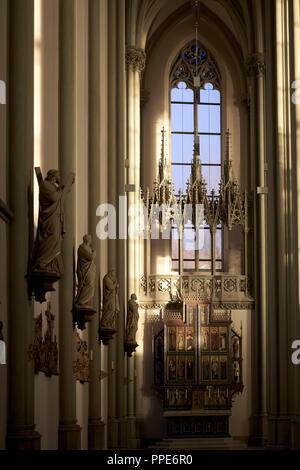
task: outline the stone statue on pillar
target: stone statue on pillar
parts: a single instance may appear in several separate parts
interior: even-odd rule
[[[96,276],[96,265],[94,261],[96,254],[92,247],[92,239],[91,235],[85,235],[83,238],[83,242],[78,248],[77,271],[78,285],[76,298],[75,299],[73,312],[74,314],[74,323],[77,323],[79,329],[85,329],[85,323],[91,320],[91,316],[95,314],[94,303],[95,284]]]
[[[39,186],[39,211],[38,224],[31,266],[28,276],[30,283],[30,292],[35,294],[35,299],[41,303],[46,300],[45,296],[46,292],[54,290],[52,284],[60,279],[63,273],[62,248],[62,240],[65,232],[64,227],[64,199],[66,195],[70,190],[75,181],[75,174],[71,172],[65,185],[61,185],[60,176],[58,170],[49,170],[45,179],[43,179],[40,168],[35,168]]]
[[[102,316],[100,324],[100,338],[105,345],[109,344],[109,340],[111,339],[113,335],[116,331],[116,315],[120,312],[119,301],[119,286],[118,281],[116,275],[116,271],[113,269],[106,274],[103,279],[103,303]]]
[[[132,294],[130,299],[128,302],[127,324],[126,327],[125,348],[125,352],[127,352],[128,357],[131,357],[133,352],[135,352],[136,348],[138,345],[136,341],[136,334],[138,329],[138,325],[139,315],[138,310],[139,306],[137,302],[137,298],[136,294]]]

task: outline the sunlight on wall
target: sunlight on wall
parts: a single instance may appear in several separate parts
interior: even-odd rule
[[[42,0],[35,0],[34,3],[34,166],[41,166],[41,127],[42,105],[42,59],[41,55],[42,29]],[[34,174],[33,176],[34,180],[34,220],[37,224],[39,203],[38,199],[39,193],[38,183]]]
[[[162,274],[169,274],[171,269],[171,260],[170,256],[162,257],[158,256],[157,259],[157,271],[155,272]]]

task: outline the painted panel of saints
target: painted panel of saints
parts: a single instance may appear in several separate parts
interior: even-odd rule
[[[185,357],[183,356],[181,357],[177,357],[177,379],[180,380],[185,380]]]
[[[194,380],[194,358],[192,357],[187,357],[186,364],[186,376],[188,381],[190,381]]]
[[[210,344],[209,337],[209,328],[207,327],[203,327],[201,330],[202,333],[201,338],[201,350],[206,351],[208,351],[210,347],[209,342]]]
[[[172,356],[170,357],[168,357],[168,363],[167,367],[168,371],[168,380],[176,380],[176,358]]]
[[[185,328],[183,327],[178,327],[177,330],[177,350],[180,351],[184,351],[185,349]]]
[[[167,398],[168,402],[167,402],[169,407],[175,407],[176,405],[176,390],[168,390],[167,394]]]
[[[187,329],[186,340],[186,350],[189,351],[193,351],[194,349],[194,329],[192,327],[188,327]]]
[[[171,351],[176,351],[176,328],[174,327],[169,327],[168,330],[168,350]]]
[[[210,358],[208,357],[203,357],[202,360],[202,380],[209,380],[210,376]]]
[[[233,364],[233,377],[234,383],[239,383],[240,381],[240,366],[238,361],[234,361]]]
[[[219,378],[219,364],[218,357],[214,356],[216,357],[211,357],[211,379],[214,380],[218,380]]]
[[[221,356],[220,359],[220,379],[222,380],[226,380],[227,378],[227,357],[225,356]]]
[[[227,349],[227,327],[220,327],[219,330],[219,350],[222,351],[226,351]]]
[[[194,325],[195,312],[196,308],[196,307],[189,306],[188,309],[188,315],[189,325]]]
[[[187,402],[187,394],[186,390],[181,390],[183,389],[179,390],[178,389],[178,394],[177,405],[180,406],[186,406]]]
[[[211,351],[218,351],[219,347],[218,346],[218,328],[216,327],[212,327],[210,331],[210,345]]]

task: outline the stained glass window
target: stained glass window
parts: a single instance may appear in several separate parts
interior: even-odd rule
[[[170,98],[172,162],[172,175],[174,182],[175,193],[178,195],[180,188],[184,196],[186,192],[186,186],[191,174],[191,164],[193,159],[195,134],[198,133],[200,145],[200,156],[202,167],[202,174],[207,184],[208,194],[213,188],[218,193],[221,176],[221,100],[220,75],[216,62],[209,52],[201,45],[191,42],[181,50],[172,66],[170,80]],[[198,270],[211,270],[211,244],[209,228],[204,226],[205,233],[203,238],[204,242],[196,251],[192,248],[195,240],[195,231],[193,227],[186,227],[183,243],[183,267],[185,271],[195,271],[195,252],[199,257]],[[179,242],[176,228],[174,229],[172,239],[172,270],[179,270]],[[217,270],[222,270],[222,232],[219,226],[216,237],[216,266]],[[200,77],[200,89],[193,86],[195,76]]]

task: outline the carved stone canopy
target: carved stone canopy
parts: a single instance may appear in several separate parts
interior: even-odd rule
[[[144,50],[140,48],[138,48],[134,46],[127,46],[126,51],[126,64],[130,70],[135,71],[143,72],[145,70],[146,64],[146,54]]]

